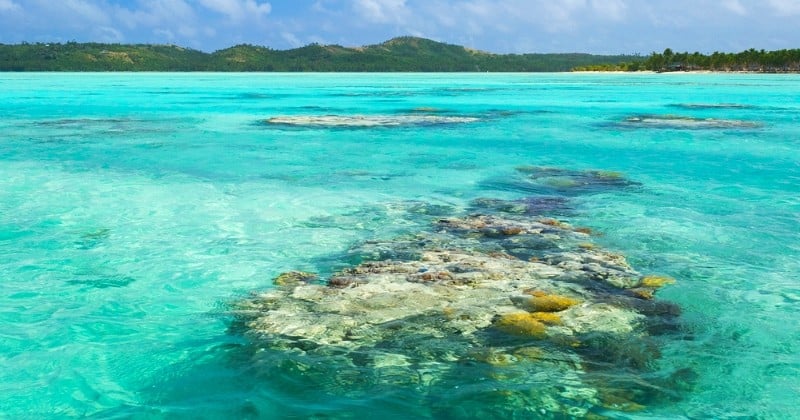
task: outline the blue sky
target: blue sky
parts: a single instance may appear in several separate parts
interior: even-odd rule
[[[0,0],[0,43],[83,41],[174,44],[209,51],[247,42],[283,50],[313,42],[354,46],[374,44],[399,35],[414,35],[492,52],[544,52],[647,53],[668,47],[680,51],[739,51],[750,48],[765,49],[800,48],[800,0]]]

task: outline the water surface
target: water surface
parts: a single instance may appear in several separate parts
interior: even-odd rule
[[[679,281],[657,295],[682,307],[680,334],[662,342],[652,372],[693,371],[692,385],[635,413],[604,412],[611,417],[797,417],[800,392],[800,329],[797,325],[800,264],[800,78],[794,75],[440,74],[25,74],[0,75],[0,276],[3,280],[0,298],[0,413],[10,417],[115,416],[257,417],[468,416],[494,404],[490,399],[471,398],[496,390],[472,370],[433,390],[378,388],[373,395],[321,392],[296,373],[264,369],[251,354],[254,345],[231,327],[230,304],[254,291],[268,289],[277,274],[297,268],[326,275],[346,265],[347,250],[367,240],[388,239],[428,229],[436,213],[468,213],[475,198],[520,199],[544,192],[520,185],[518,168],[526,165],[619,172],[640,185],[636,189],[581,192],[545,191],[546,195],[569,197],[571,210],[562,218],[602,233],[596,243],[625,255],[638,271],[672,276]],[[382,121],[399,116],[404,123],[385,126],[270,125],[268,118],[333,116]]]

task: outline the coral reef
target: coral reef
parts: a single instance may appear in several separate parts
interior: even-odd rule
[[[546,335],[545,328],[545,324],[538,320],[533,314],[526,312],[520,313],[512,313],[501,316],[495,324],[496,327],[501,330],[510,334],[523,335],[538,338],[544,338]]]
[[[416,125],[435,125],[471,123],[480,120],[474,117],[412,114],[410,115],[313,115],[279,116],[272,117],[266,120],[266,124],[275,125],[313,127],[332,127],[355,128],[390,127]]]
[[[677,281],[673,278],[666,276],[649,275],[645,276],[641,279],[641,286],[645,287],[654,288],[659,288],[669,284],[673,284]]]
[[[556,412],[583,416],[591,413],[582,407],[637,409],[637,403],[608,395],[600,400],[588,373],[584,371],[582,358],[603,359],[610,355],[593,351],[599,344],[644,340],[652,326],[671,323],[677,314],[670,307],[637,295],[646,292],[649,299],[658,286],[668,282],[659,277],[644,277],[632,269],[622,256],[594,247],[581,246],[589,237],[566,223],[550,219],[534,220],[475,215],[437,219],[433,224],[434,231],[383,242],[373,240],[350,252],[363,262],[330,275],[326,283],[316,282],[316,274],[298,271],[285,272],[274,279],[276,287],[239,302],[235,311],[248,338],[273,350],[332,359],[347,366],[369,366],[371,374],[392,371],[393,382],[432,386],[450,376],[454,361],[482,361],[496,369],[505,369],[490,374],[491,379],[508,383],[525,382],[532,372],[550,372],[556,379],[534,396],[526,395],[520,400]],[[637,361],[635,366],[647,366],[656,353],[638,351],[640,346],[614,347],[613,358]],[[570,396],[556,404],[551,400],[553,392]],[[517,257],[539,252],[538,261]],[[529,339],[541,344],[531,347]],[[475,348],[492,349],[476,353]]]
[[[318,282],[316,274],[290,270],[273,279],[274,287],[237,302],[234,309],[238,330],[256,344],[259,364],[300,372],[305,380],[313,380],[328,392],[354,392],[360,383],[365,389],[405,385],[421,389],[451,389],[463,374],[481,375],[495,382],[495,393],[462,394],[472,401],[486,401],[522,416],[585,417],[601,416],[604,410],[642,410],[660,395],[651,391],[661,386],[632,381],[620,386],[604,386],[604,370],[616,367],[646,372],[660,355],[652,336],[674,330],[680,310],[673,304],[654,299],[657,289],[675,280],[664,276],[643,276],[632,268],[622,255],[608,251],[591,242],[592,231],[541,214],[531,217],[526,202],[504,202],[487,199],[472,204],[495,209],[498,213],[463,216],[432,215],[430,230],[391,239],[367,241],[342,255],[350,264]],[[559,188],[615,188],[634,185],[618,174],[599,171],[580,172],[532,167],[519,169],[533,181],[562,175],[575,185],[560,184]],[[618,390],[626,387],[637,391],[624,394]],[[668,384],[668,379],[654,377],[653,381]]]
[[[578,300],[569,297],[545,293],[540,291],[533,291],[531,297],[523,301],[524,307],[532,312],[557,312],[565,310],[579,303]]]
[[[699,118],[675,115],[637,115],[626,118],[620,125],[630,127],[662,128],[671,129],[751,129],[761,127],[759,123],[748,121],[740,120],[709,118]]]
[[[273,279],[273,284],[277,286],[296,286],[303,283],[307,283],[312,281],[318,278],[316,274],[307,272],[299,271],[291,271],[282,273]]]

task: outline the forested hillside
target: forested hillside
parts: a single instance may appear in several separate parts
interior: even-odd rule
[[[400,37],[375,45],[355,48],[314,44],[292,50],[275,50],[265,47],[249,45],[240,45],[210,53],[169,45],[76,43],[56,44],[34,44],[0,45],[0,71],[264,71],[287,72],[311,71],[328,72],[391,72],[395,71],[424,72],[543,72],[568,71],[576,67],[612,62],[636,62],[644,58],[632,56],[608,56],[584,54],[493,54],[416,37]]]

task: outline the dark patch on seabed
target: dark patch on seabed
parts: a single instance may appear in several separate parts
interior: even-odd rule
[[[136,281],[136,278],[121,274],[86,273],[84,274],[79,274],[73,279],[66,282],[70,284],[85,286],[98,289],[113,288],[118,288],[127,286]]]
[[[481,184],[484,189],[506,191],[535,195],[526,200],[547,200],[541,195],[550,196],[550,200],[564,200],[565,206],[567,197],[599,193],[622,189],[628,190],[640,186],[638,182],[627,180],[620,172],[593,170],[583,171],[541,166],[523,166],[517,168],[517,172],[511,176],[494,178],[486,181]]]
[[[532,195],[510,201],[486,198],[473,201],[467,215],[445,206],[408,205],[407,209],[429,220],[428,228],[389,240],[369,240],[340,256],[347,266],[327,276],[301,271],[284,272],[273,279],[273,287],[232,304],[231,335],[247,339],[247,344],[235,350],[253,376],[268,379],[277,392],[290,393],[296,404],[323,407],[330,400],[330,415],[339,407],[351,407],[365,401],[395,401],[388,411],[424,417],[604,418],[673,402],[692,390],[697,375],[689,367],[659,369],[660,349],[669,342],[688,338],[682,331],[679,306],[655,297],[657,290],[676,281],[668,276],[640,274],[619,254],[601,248],[591,240],[599,233],[552,217],[574,211],[570,196],[625,190],[640,185],[617,173],[523,166],[507,180],[488,183]]]
[[[104,124],[119,124],[132,122],[132,120],[124,118],[69,118],[65,119],[46,120],[37,122],[36,125],[43,126],[55,126],[60,127],[64,126],[68,127]]]

